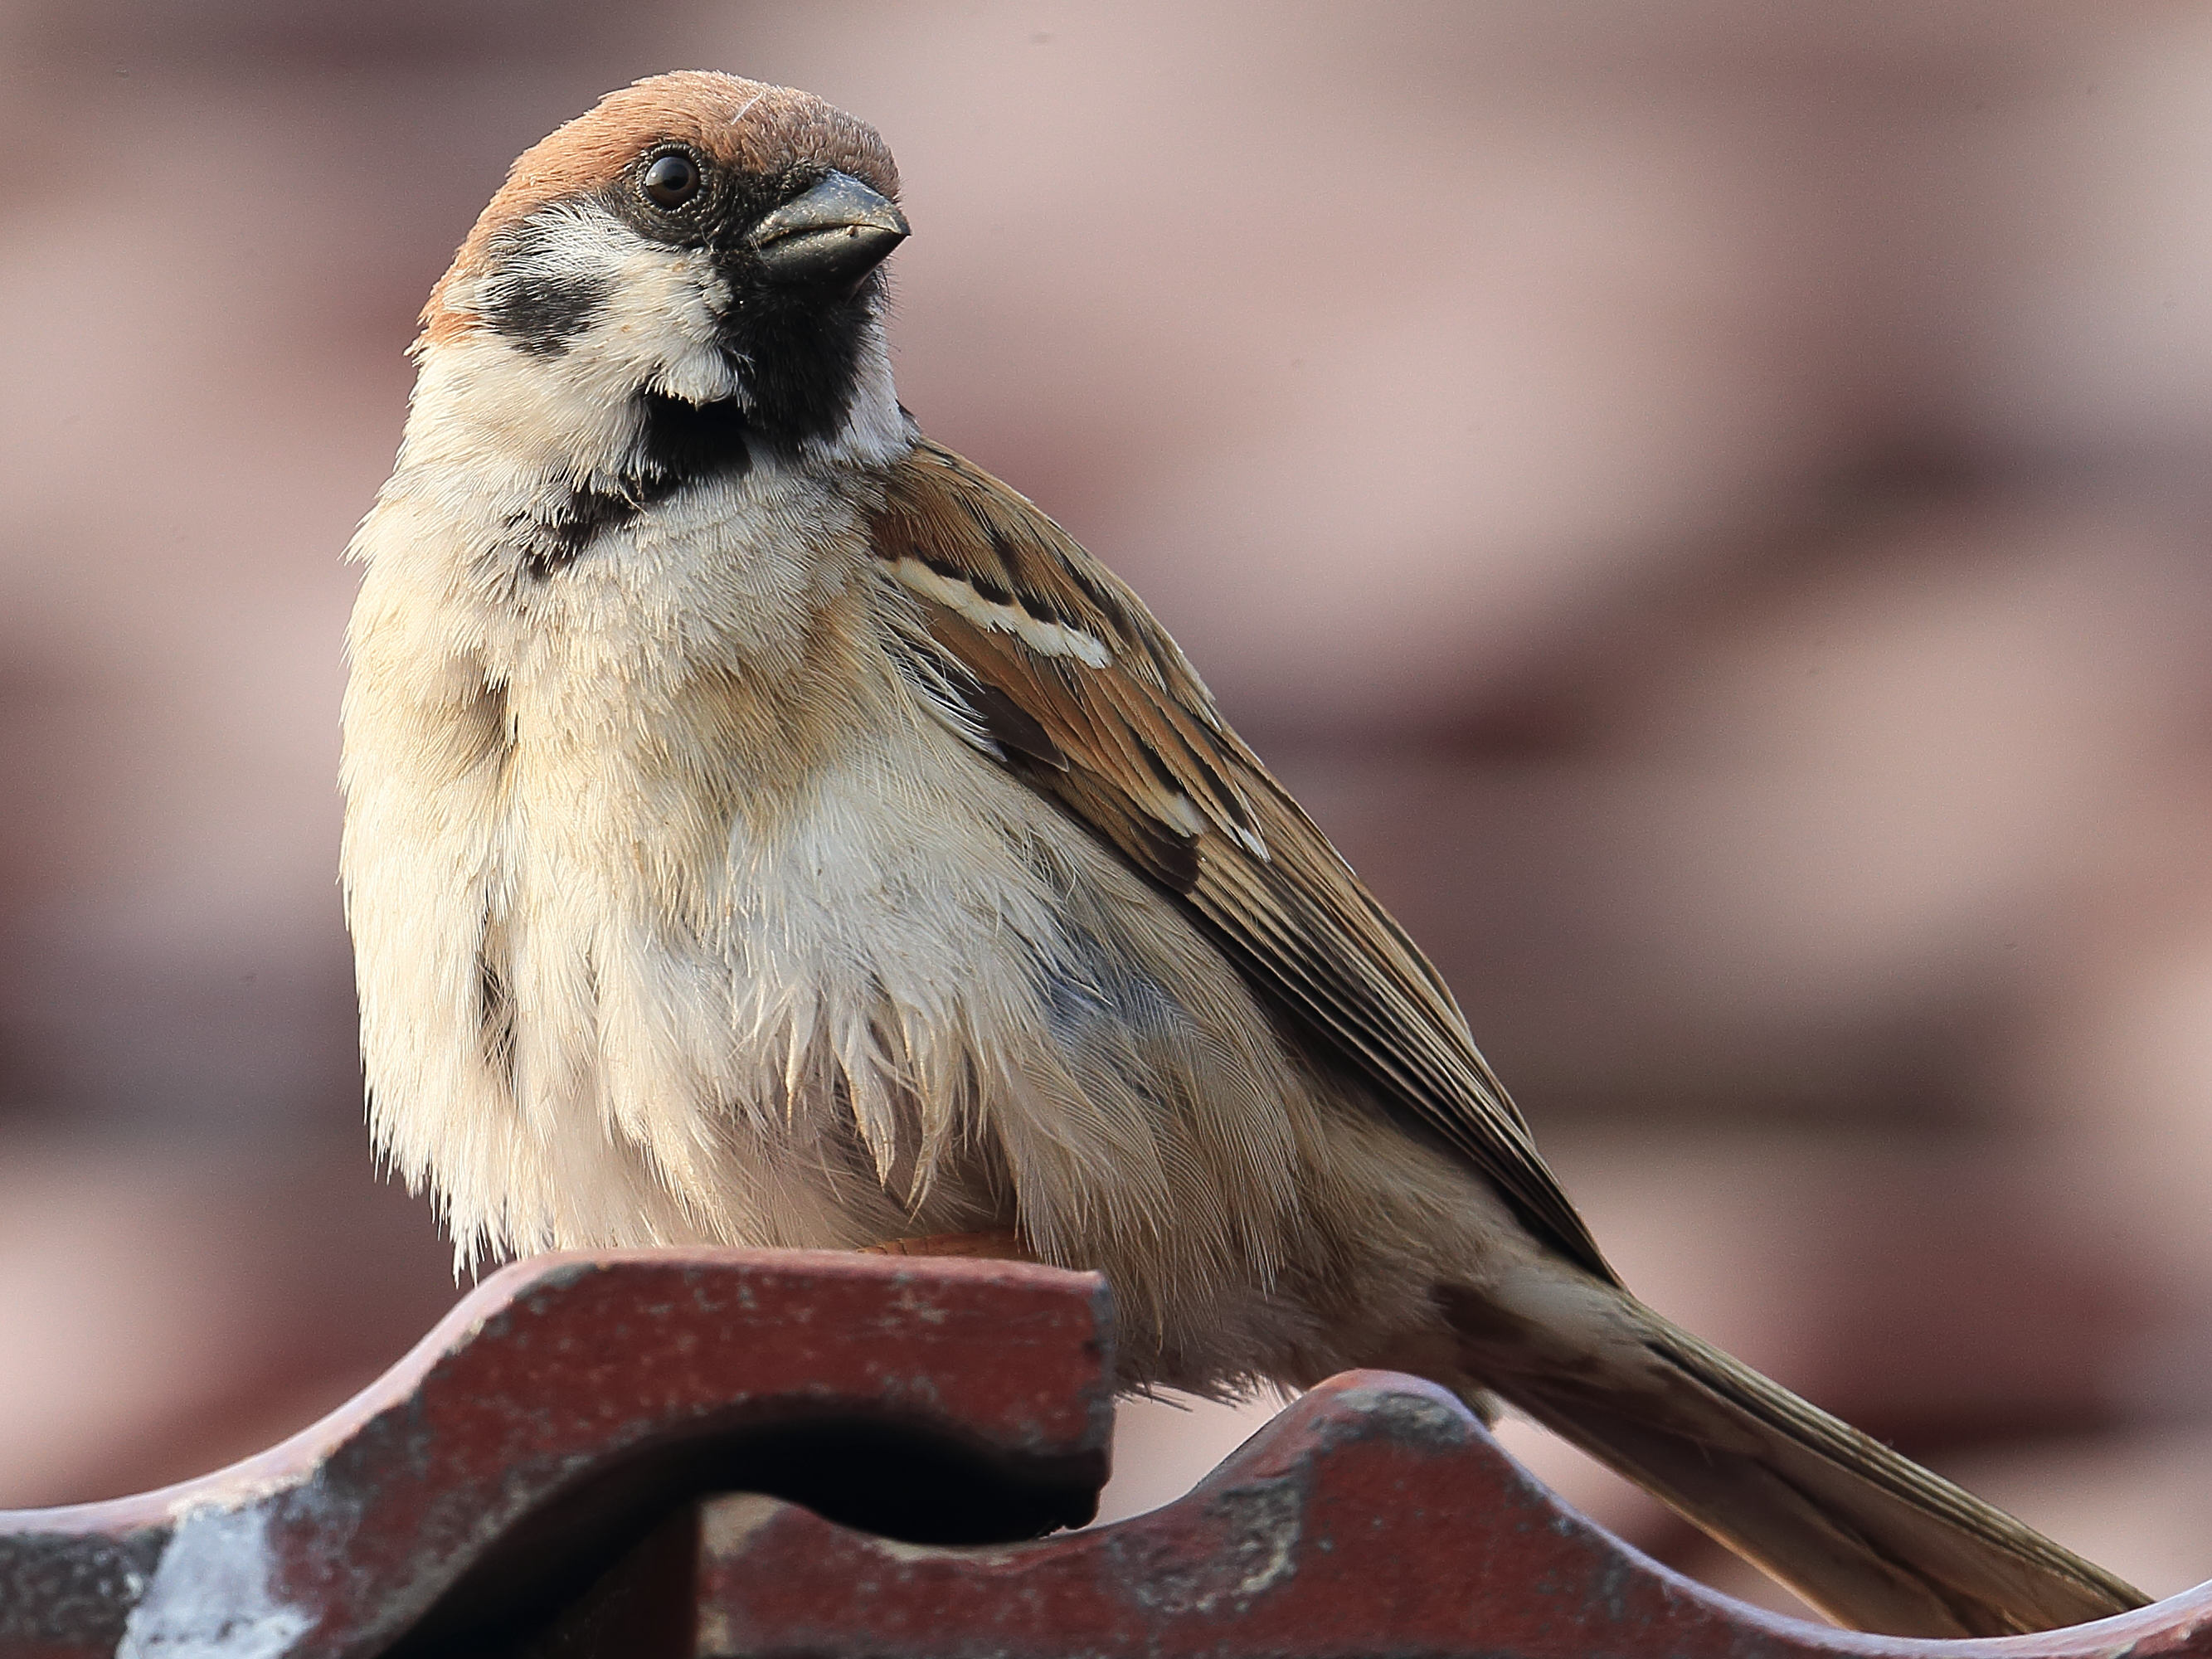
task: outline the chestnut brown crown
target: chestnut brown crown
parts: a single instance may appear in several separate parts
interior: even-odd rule
[[[524,152],[513,164],[504,184],[488,204],[430,296],[422,318],[427,338],[435,339],[470,325],[446,301],[458,282],[483,272],[499,239],[545,207],[603,191],[640,167],[641,161],[664,149],[689,150],[735,178],[772,182],[797,173],[816,177],[833,173],[853,178],[888,201],[896,201],[900,185],[892,154],[872,127],[811,93],[714,71],[683,70],[650,76],[613,92]]]

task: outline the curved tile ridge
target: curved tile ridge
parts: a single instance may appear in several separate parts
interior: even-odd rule
[[[1851,1655],[1856,1659],[2142,1659],[2212,1654],[2212,1585],[2116,1620],[2038,1636],[1930,1642],[1847,1632],[1759,1610],[1711,1591],[1655,1562],[1575,1512],[1505,1454],[1458,1401],[1429,1384],[1387,1372],[1354,1372],[1332,1380],[1291,1405],[1184,1498],[1152,1513],[1080,1534],[985,1549],[917,1547],[854,1534],[781,1501],[742,1495],[707,1499],[672,1521],[639,1559],[681,1558],[697,1598],[696,1623],[681,1637],[649,1648],[590,1640],[635,1594],[619,1571],[564,1620],[565,1653],[729,1659],[741,1654],[852,1653],[895,1659],[988,1653],[1007,1659],[1106,1653],[1173,1659],[1249,1655],[1296,1659],[1405,1655],[1436,1659],[1781,1659]]]
[[[267,1452],[207,1477],[114,1502],[0,1513],[0,1659],[259,1659],[380,1653],[428,1620],[460,1627],[589,1580],[612,1551],[687,1496],[738,1482],[767,1486],[872,1524],[914,1520],[913,1535],[1016,1537],[1089,1518],[1105,1473],[1111,1418],[1109,1311],[1103,1279],[1024,1264],[805,1252],[683,1251],[545,1255],[488,1278],[387,1374],[330,1416]],[[884,1510],[881,1492],[902,1468],[927,1476],[927,1502]]]

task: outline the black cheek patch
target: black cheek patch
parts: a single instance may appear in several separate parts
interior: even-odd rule
[[[516,276],[499,283],[482,314],[493,331],[513,340],[520,349],[529,355],[550,356],[563,354],[576,337],[586,330],[611,293],[611,283],[604,276],[586,275],[568,276]]]

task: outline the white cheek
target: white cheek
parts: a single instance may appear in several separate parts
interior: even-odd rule
[[[714,301],[726,299],[726,283],[706,253],[647,245],[625,231],[604,251],[613,256],[592,269],[592,276],[605,283],[607,296],[560,355],[536,359],[542,368],[592,386],[595,391],[625,398],[641,386],[689,402],[703,403],[731,397],[739,390],[736,372],[717,345]]]
[[[571,351],[631,376],[631,382],[690,403],[702,404],[740,395],[738,374],[716,343],[714,303],[726,303],[726,283],[705,253],[651,249],[635,253],[615,279],[614,296]]]
[[[738,393],[737,374],[715,344],[716,308],[728,305],[727,283],[705,252],[652,244],[600,207],[573,204],[544,210],[526,227],[528,240],[500,263],[494,273],[451,296],[459,308],[489,315],[514,289],[589,283],[603,295],[582,326],[550,349],[494,334],[491,338],[541,378],[556,380],[586,398],[625,401],[641,385],[694,403],[713,401]]]

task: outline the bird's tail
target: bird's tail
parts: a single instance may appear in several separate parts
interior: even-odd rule
[[[1583,1279],[1577,1300],[1618,1298],[1618,1307],[1603,1307],[1604,1339],[1565,1353],[1555,1340],[1528,1340],[1532,1328],[1470,1303],[1453,1310],[1467,1361],[1488,1386],[1531,1418],[1658,1495],[1686,1517],[1838,1621],[1863,1630],[1912,1637],[1980,1637],[2032,1632],[2087,1622],[2145,1604],[2132,1587],[1689,1334],[1613,1287]]]

